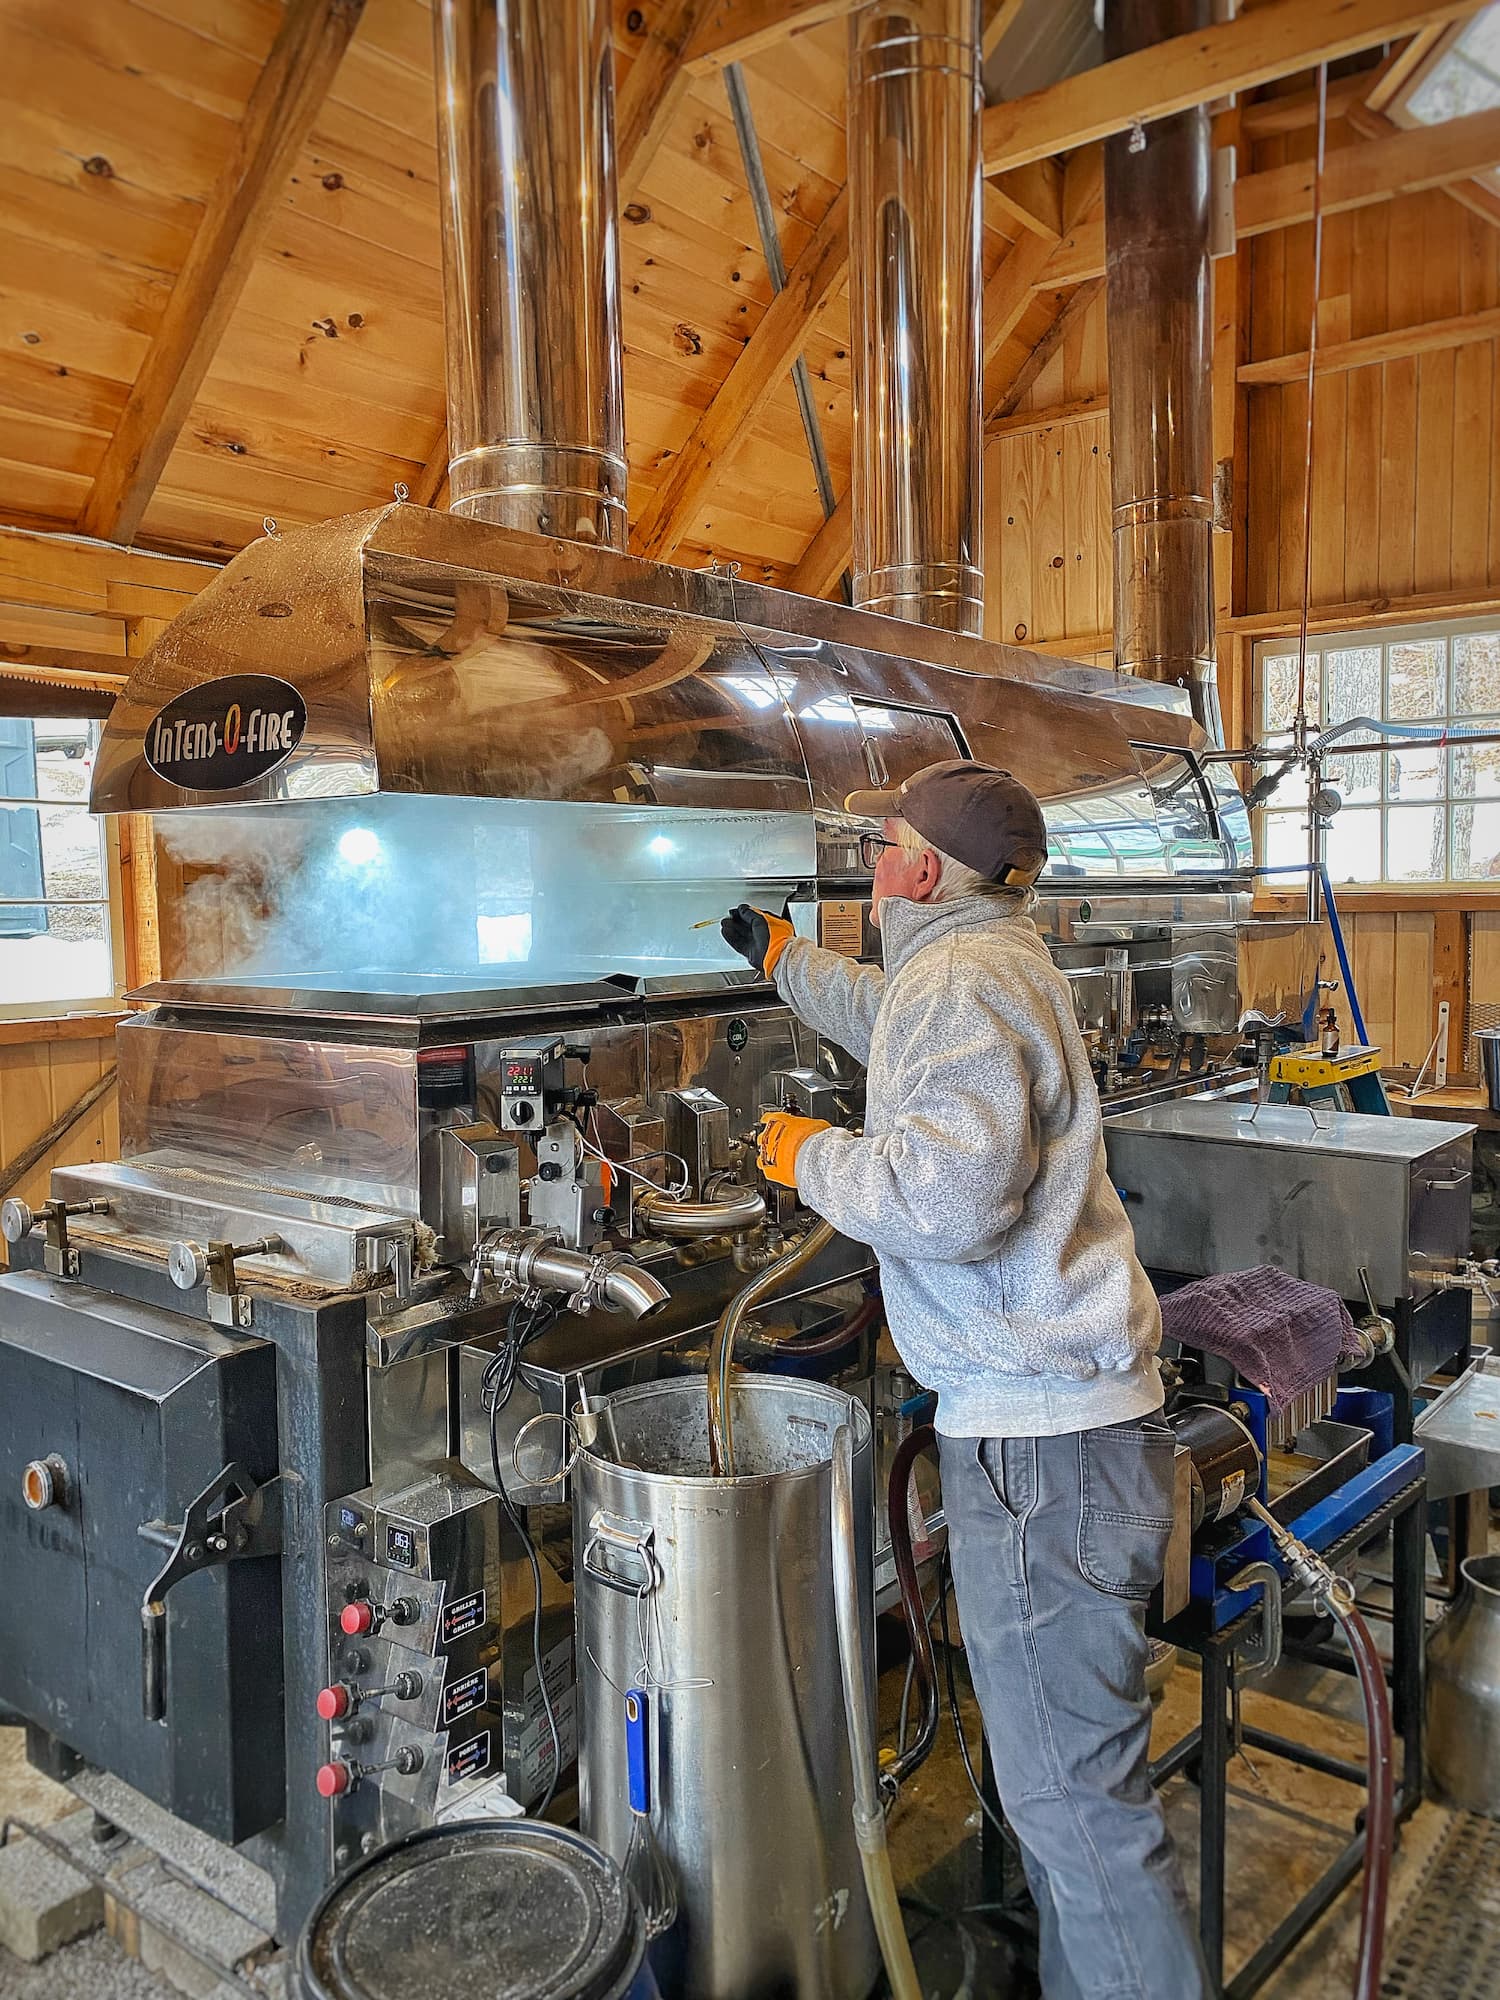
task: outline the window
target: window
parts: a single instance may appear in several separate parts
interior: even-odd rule
[[[1326,834],[1325,854],[1334,883],[1405,884],[1488,881],[1500,877],[1500,742],[1449,745],[1379,736],[1367,729],[1353,731],[1329,751],[1324,778],[1342,800]],[[1309,638],[1305,696],[1310,727],[1320,729],[1362,716],[1408,727],[1500,736],[1500,624],[1474,619],[1455,623],[1397,627]],[[1297,705],[1297,647],[1294,638],[1263,641],[1256,647],[1256,709],[1264,741],[1288,745]],[[1307,859],[1306,776],[1295,769],[1279,783],[1259,816],[1258,857],[1269,866]]]
[[[90,815],[86,804],[100,726],[96,720],[0,715],[0,1015],[34,1015],[112,1005],[122,979],[111,911],[111,883],[117,869],[107,823]]]
[[[1396,122],[1405,125],[1435,125],[1500,107],[1500,6],[1492,5],[1444,32],[1428,56],[1421,62],[1390,107]],[[1492,171],[1474,177],[1483,186],[1492,190],[1500,188],[1500,177]]]

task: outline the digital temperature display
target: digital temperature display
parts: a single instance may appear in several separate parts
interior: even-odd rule
[[[508,1090],[530,1092],[539,1092],[542,1087],[540,1065],[532,1060],[512,1060],[505,1065],[504,1078],[504,1087]]]

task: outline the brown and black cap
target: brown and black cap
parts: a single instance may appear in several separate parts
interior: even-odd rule
[[[952,759],[924,767],[895,789],[856,791],[844,800],[846,812],[868,818],[901,817],[933,846],[991,880],[1009,887],[1028,887],[1036,881],[1047,859],[1046,827],[1039,803],[1029,789],[1007,771],[966,759]]]

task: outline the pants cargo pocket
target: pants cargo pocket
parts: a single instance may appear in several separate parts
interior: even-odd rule
[[[1172,1513],[1174,1441],[1170,1428],[1154,1417],[1079,1433],[1081,1503],[1078,1548],[1079,1571],[1096,1587],[1118,1597],[1145,1600],[1160,1580],[1173,1523]]]

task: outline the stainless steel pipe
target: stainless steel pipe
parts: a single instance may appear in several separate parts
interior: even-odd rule
[[[607,0],[436,0],[434,22],[443,248],[451,509],[513,528],[625,549],[627,525],[610,20]]]
[[[1116,666],[1120,672],[1187,688],[1195,717],[1217,745],[1224,741],[1217,686],[1213,544],[1212,334],[1210,237],[1211,139],[1208,111],[1201,106],[1114,136],[1104,146]],[[1105,0],[1105,57],[1111,60],[1209,25],[1211,0]]]
[[[836,1233],[830,1222],[818,1221],[796,1242],[753,1278],[735,1295],[718,1322],[710,1347],[707,1375],[707,1409],[711,1465],[715,1473],[729,1478],[736,1472],[731,1381],[736,1341],[752,1308],[805,1268],[833,1239]]]
[[[945,629],[977,634],[982,630],[981,497],[981,85],[978,0],[902,0],[858,9],[851,17],[848,133],[854,438],[852,485],[854,603],[862,607]]]
[[[764,1224],[767,1212],[765,1199],[755,1188],[734,1186],[718,1197],[698,1202],[680,1201],[651,1189],[635,1196],[633,1213],[652,1235],[668,1238],[695,1239],[742,1232]]]

